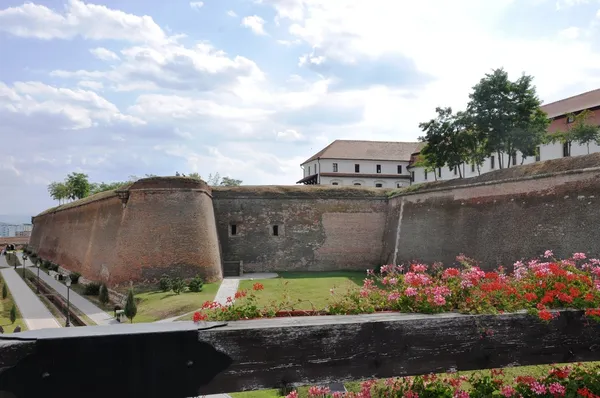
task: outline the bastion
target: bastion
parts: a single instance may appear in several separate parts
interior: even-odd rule
[[[386,263],[431,262],[440,261],[450,266],[461,253],[479,260],[484,268],[491,268],[501,264],[510,267],[515,260],[537,256],[548,248],[558,256],[567,256],[575,252],[584,252],[592,256],[600,256],[600,212],[597,207],[600,196],[600,153],[543,162],[491,172],[475,178],[429,183],[392,191],[379,188],[324,186],[266,186],[210,187],[203,181],[182,177],[157,177],[140,180],[117,191],[109,191],[47,210],[32,219],[34,225],[29,247],[41,257],[82,274],[86,279],[104,281],[113,286],[134,282],[156,282],[163,274],[185,278],[200,275],[208,281],[220,280],[231,263],[238,272],[364,270]]]

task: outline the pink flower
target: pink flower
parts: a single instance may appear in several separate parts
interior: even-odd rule
[[[404,394],[404,398],[419,398],[419,394],[415,392],[412,391],[408,391]]]
[[[374,271],[371,269],[367,269],[367,275],[374,275]]]
[[[363,282],[363,288],[365,289],[369,289],[374,287],[374,281],[371,279],[367,279],[366,277]]]
[[[367,290],[361,289],[359,294],[360,294],[361,297],[365,298],[369,296],[369,292]]]
[[[564,396],[566,392],[566,388],[558,382],[553,382],[555,383],[550,384],[548,388],[548,389],[550,393],[555,395],[556,396]]]
[[[545,258],[549,258],[553,256],[553,251],[549,250],[546,250],[543,255]]]
[[[392,292],[394,293],[390,293],[387,298],[389,302],[390,301],[396,301],[400,298],[400,294],[397,292]]]
[[[427,285],[431,283],[431,279],[428,275],[424,274],[409,272],[405,274],[405,282],[410,285],[413,286],[422,286]]]
[[[308,392],[308,396],[311,397],[318,397],[323,396],[329,393],[330,391],[331,390],[327,387],[323,387],[313,386],[309,388]]]
[[[435,295],[433,300],[436,305],[441,306],[445,304],[446,304],[446,300],[443,296],[439,295]]]
[[[509,385],[504,385],[506,386],[503,386],[500,392],[502,396],[507,397],[512,397],[515,392],[515,391],[513,387]]]
[[[414,264],[411,266],[411,270],[416,273],[421,273],[426,271],[427,269],[427,265],[421,264]]]
[[[298,398],[298,392],[295,390],[291,392],[285,397],[288,398]]]
[[[395,285],[393,286],[397,285],[398,281],[398,279],[396,278],[390,278],[389,280],[389,284],[391,285]]]
[[[573,255],[573,259],[576,260],[582,260],[586,259],[586,255],[583,253],[574,253]]]
[[[469,398],[469,396],[470,396],[468,392],[462,390],[458,390],[454,392],[454,398]]]
[[[404,293],[404,294],[409,297],[416,296],[418,292],[416,288],[412,287],[407,287]]]
[[[538,395],[541,395],[546,393],[546,387],[542,384],[536,381],[531,384],[530,387],[533,392]]]

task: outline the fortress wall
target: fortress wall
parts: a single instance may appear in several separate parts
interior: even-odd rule
[[[244,272],[295,271],[364,270],[379,264],[382,251],[387,209],[386,190],[344,187],[244,187],[213,188],[215,212],[223,259],[227,261],[243,261]],[[273,236],[273,225],[278,225],[279,236]],[[232,235],[231,225],[236,225],[236,235]]]
[[[391,198],[389,202],[389,213],[382,260],[387,263],[393,262],[396,250],[396,264],[416,260],[430,263],[440,261],[447,265],[453,263],[458,254],[463,253],[480,261],[487,267],[494,267],[499,264],[510,266],[517,259],[538,256],[548,249],[552,249],[557,256],[569,256],[575,252],[583,252],[600,257],[600,170],[591,168],[583,170],[564,171],[534,176],[522,176],[512,180],[478,182],[475,178],[470,185],[465,181],[460,182],[461,186],[446,186],[436,190],[424,186],[414,192],[407,191]],[[583,161],[575,158],[562,163]]]
[[[155,281],[164,274],[190,277],[199,274],[209,281],[222,278],[221,263],[210,188],[203,182],[186,178],[157,177],[138,181],[128,188],[128,197],[125,208],[117,194],[113,192],[103,193],[47,211],[34,218],[34,227],[29,245],[43,258],[54,262],[72,271],[80,272],[87,280],[106,280],[112,286],[130,282]]]

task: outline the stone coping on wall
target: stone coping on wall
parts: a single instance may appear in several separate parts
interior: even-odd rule
[[[424,188],[412,190],[408,189],[401,192],[395,192],[389,197],[390,199],[398,197],[409,196],[434,192],[447,191],[458,189],[465,189],[482,186],[496,185],[500,184],[542,179],[568,175],[583,174],[587,173],[600,172],[600,166],[598,167],[593,167],[581,169],[569,170],[524,176],[495,180],[480,182],[475,182],[468,184],[453,185],[438,187]]]
[[[322,199],[386,199],[391,189],[379,188],[331,186],[316,185],[308,186],[263,185],[261,186],[212,187],[213,197],[217,199],[222,198],[240,199],[249,198],[282,199],[286,198],[293,199],[309,198]]]

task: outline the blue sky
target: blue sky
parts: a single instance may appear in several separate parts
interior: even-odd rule
[[[596,0],[424,0],[413,2],[378,0],[206,0],[202,1],[104,0],[88,3],[78,0],[45,0],[28,3],[12,0],[0,0],[0,137],[5,144],[0,163],[2,171],[0,205],[3,214],[35,214],[54,204],[47,194],[46,186],[74,171],[87,173],[92,181],[122,181],[133,175],[197,172],[204,176],[214,173],[241,179],[247,184],[293,184],[301,177],[300,163],[334,139],[415,140],[421,135],[417,124],[432,117],[436,106],[464,107],[472,85],[493,68],[504,67],[515,77],[524,72],[533,75],[540,96],[546,103],[600,87],[600,2]]]

